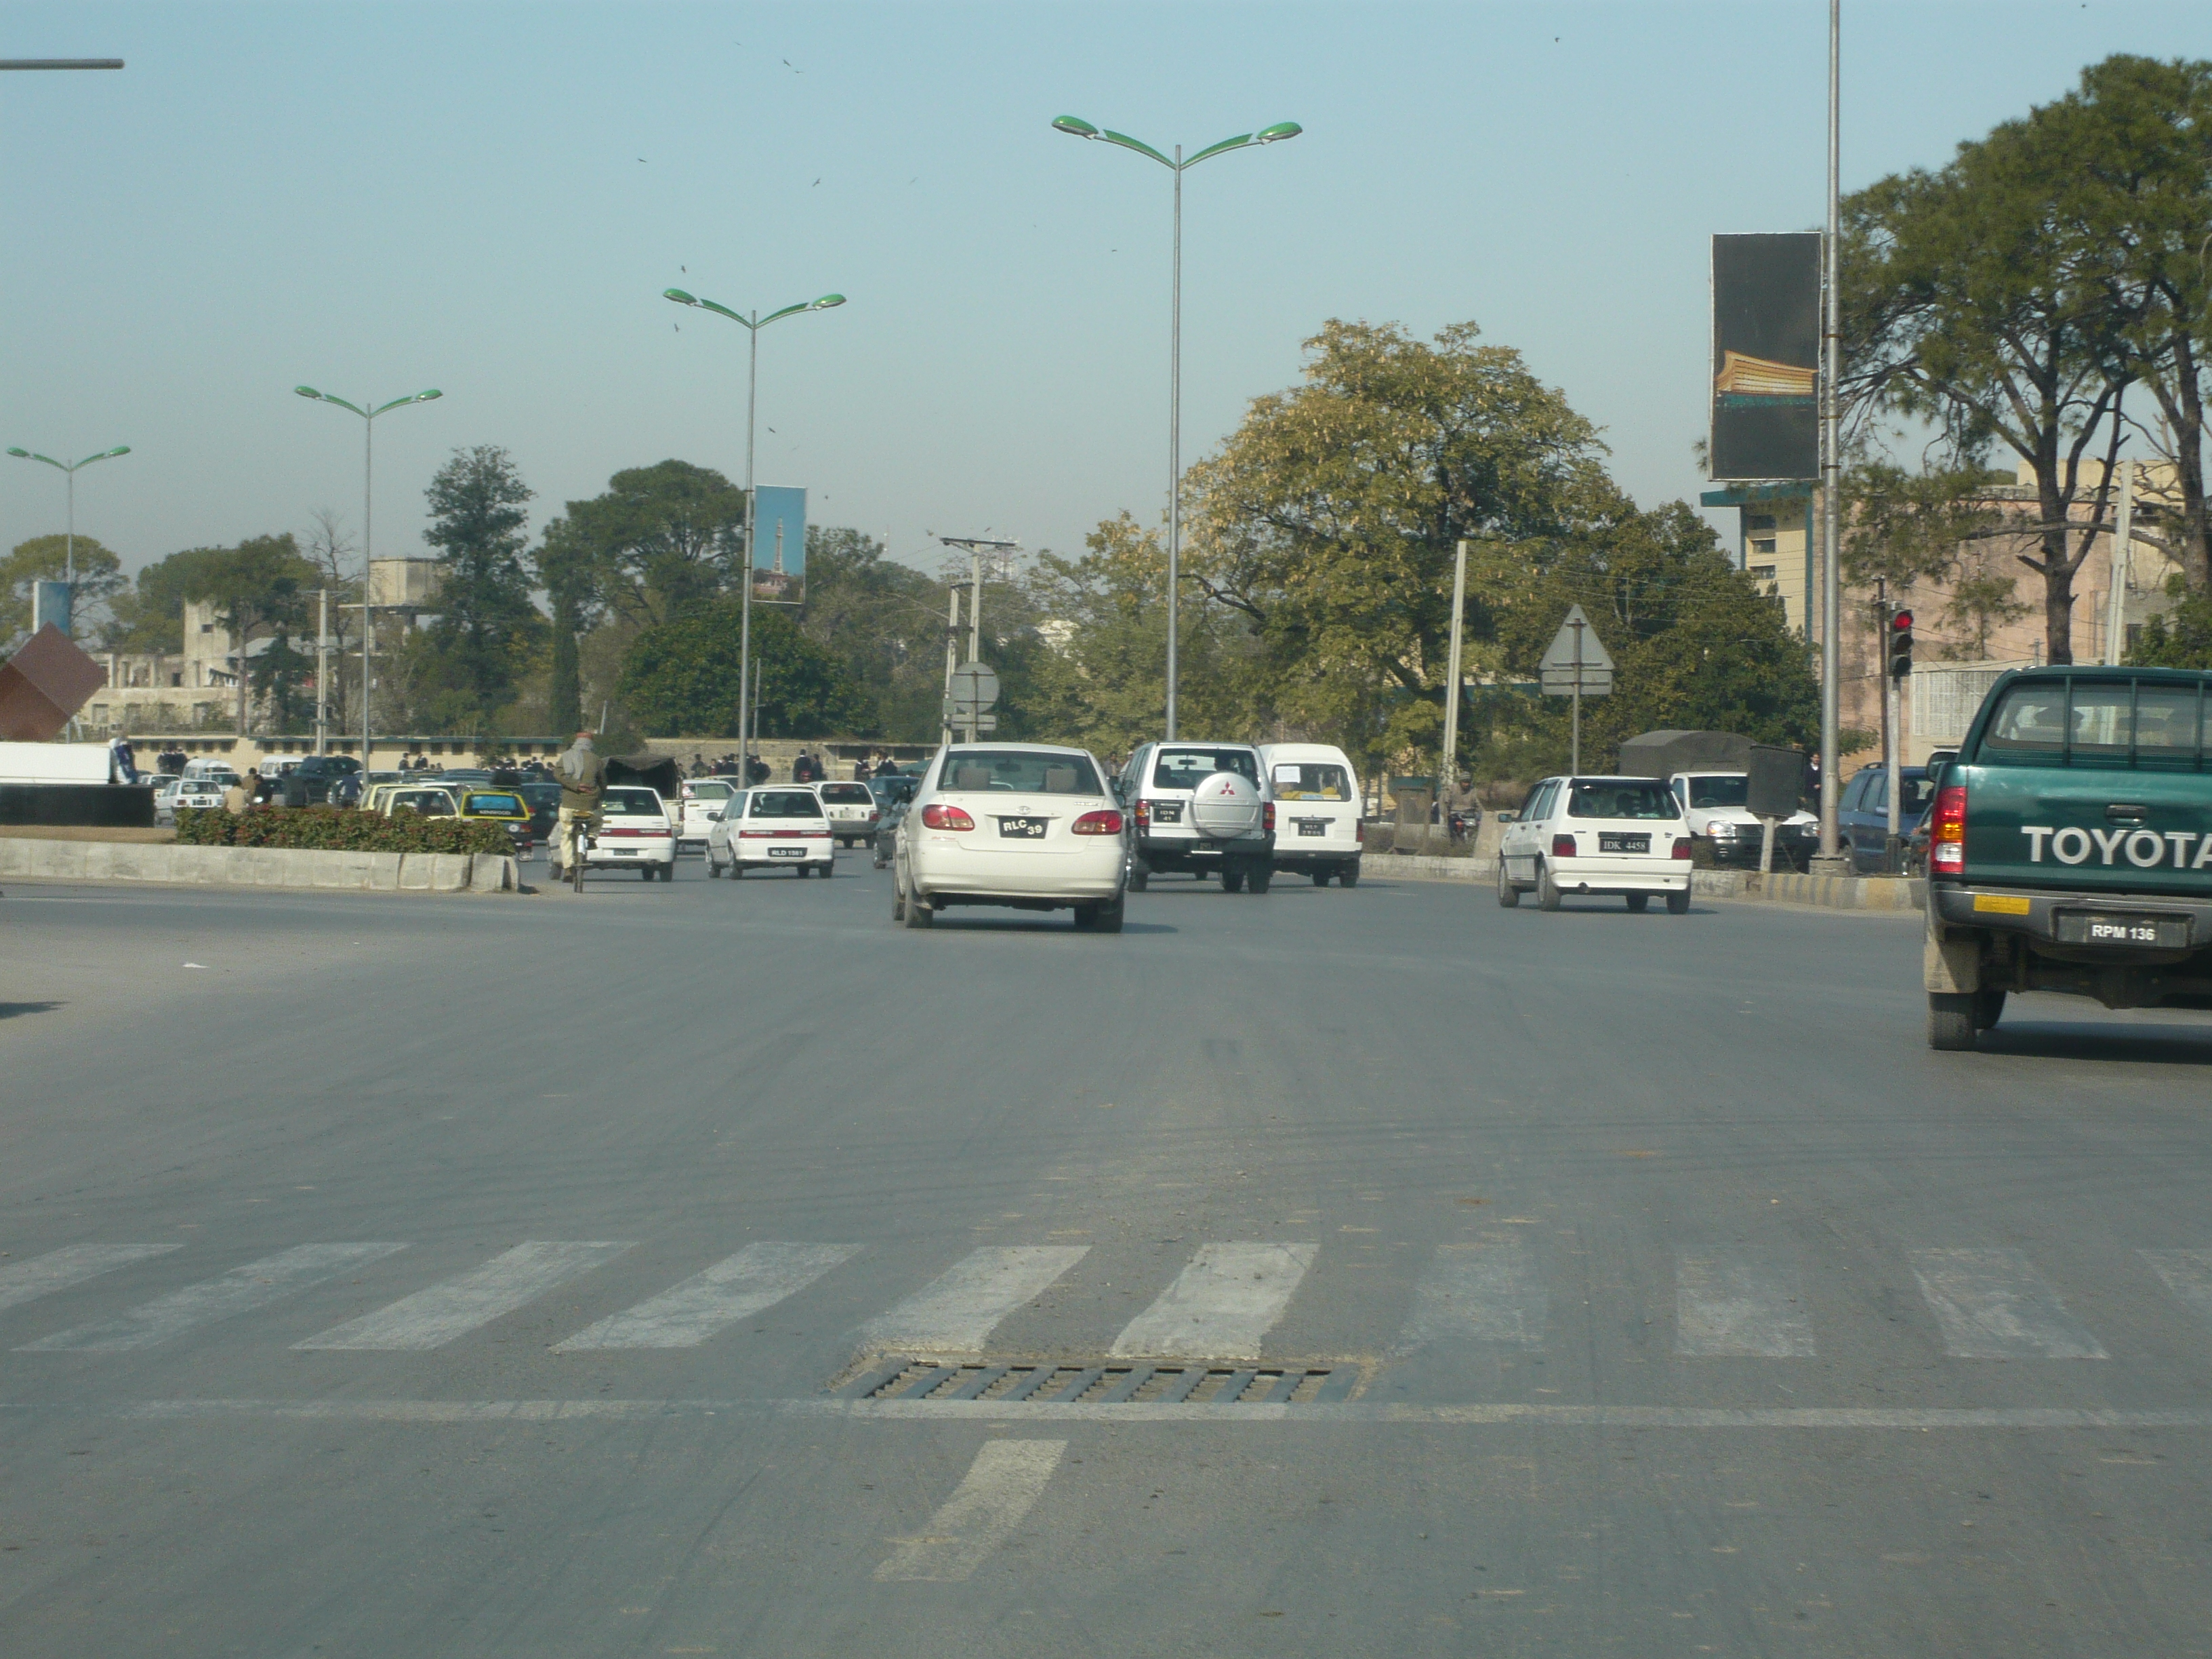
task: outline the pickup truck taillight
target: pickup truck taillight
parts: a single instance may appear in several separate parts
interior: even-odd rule
[[[1123,825],[1122,814],[1111,809],[1090,811],[1079,817],[1072,826],[1072,833],[1079,836],[1117,836],[1121,833]]]
[[[1964,866],[1964,844],[1967,805],[1967,788],[1962,784],[1945,786],[1938,791],[1932,823],[1930,865],[1931,873],[1962,874]]]
[[[1152,804],[1148,799],[1140,799],[1134,806],[1134,826],[1140,830],[1149,830],[1152,824]]]
[[[1552,856],[1560,858],[1572,858],[1578,855],[1578,848],[1576,836],[1571,834],[1558,834],[1553,837],[1552,844]]]
[[[933,830],[959,831],[972,830],[975,827],[974,820],[966,811],[957,806],[933,803],[926,806],[922,817],[925,827]]]

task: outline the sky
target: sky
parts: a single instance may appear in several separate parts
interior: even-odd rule
[[[76,525],[136,568],[178,550],[307,526],[321,507],[360,535],[364,436],[357,416],[293,396],[299,383],[380,404],[434,386],[445,395],[376,422],[373,524],[378,556],[422,555],[425,486],[458,446],[503,446],[535,494],[532,530],[624,469],[674,457],[744,476],[746,331],[659,297],[674,285],[746,311],[844,293],[848,305],[780,321],[760,334],[758,482],[809,489],[811,520],[884,537],[895,556],[934,569],[933,534],[993,534],[1070,554],[1102,519],[1165,511],[1171,175],[1139,155],[1051,131],[1061,113],[1190,150],[1283,119],[1304,127],[1295,141],[1213,158],[1185,174],[1183,454],[1188,465],[1232,432],[1250,398],[1297,384],[1305,342],[1331,317],[1397,323],[1419,337],[1471,319],[1602,428],[1616,478],[1644,505],[1696,496],[1707,386],[1709,235],[1818,228],[1824,209],[1826,5],[1819,0],[1589,4],[717,4],[301,3],[107,4],[0,3],[0,57],[124,57],[122,72],[0,75],[0,441],[66,459],[126,443],[133,453],[79,474]],[[2081,67],[2114,52],[2212,57],[2212,5],[2101,0],[1844,2],[1844,185],[1946,160],[1956,144],[2069,89]],[[64,527],[64,479],[46,466],[0,458],[0,548]]]

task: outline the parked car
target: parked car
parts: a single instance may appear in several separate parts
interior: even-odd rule
[[[179,809],[204,810],[222,808],[226,785],[217,780],[202,777],[176,779],[167,787],[157,793],[155,799],[156,823],[173,824]]]
[[[1643,912],[1653,893],[1663,894],[1669,914],[1687,914],[1691,884],[1690,832],[1679,802],[1668,785],[1656,779],[1571,775],[1542,780],[1504,826],[1497,872],[1497,900],[1504,908],[1516,907],[1522,892],[1535,891],[1540,909],[1557,911],[1565,896],[1623,896],[1631,912]]]
[[[350,756],[316,755],[303,757],[283,772],[281,798],[285,807],[331,804],[335,786],[341,781],[361,772],[360,763]]]
[[[703,778],[685,781],[682,787],[678,850],[706,850],[714,824],[732,798],[741,793],[741,787],[734,778]]]
[[[408,810],[426,817],[444,817],[456,814],[456,804],[453,793],[441,787],[394,786],[379,794],[379,809],[382,816],[390,817],[398,811]]]
[[[1118,933],[1123,926],[1127,870],[1126,819],[1094,757],[1084,750],[1026,744],[945,745],[923,778],[898,835],[895,857],[893,918],[911,928],[929,927],[940,910],[961,905],[992,905],[1045,911],[1070,908],[1078,928]]]
[[[1872,765],[1863,768],[1846,781],[1838,809],[1839,851],[1850,860],[1853,874],[1879,873],[1883,870],[1887,829],[1888,772],[1882,765]],[[1899,769],[1899,836],[1909,843],[1935,798],[1927,767],[1910,767]]]
[[[1276,843],[1273,803],[1268,801],[1259,750],[1249,744],[1176,742],[1142,744],[1125,767],[1117,794],[1130,810],[1133,839],[1128,887],[1142,892],[1155,872],[1187,872],[1203,880],[1218,874],[1226,891],[1267,892]],[[1234,811],[1211,823],[1201,823],[1196,802],[1200,787],[1208,785],[1208,811],[1217,803],[1231,805],[1223,790],[1237,797]],[[1248,784],[1249,791],[1209,781],[1225,775]]]
[[[655,789],[637,785],[606,787],[601,798],[600,823],[583,861],[586,868],[637,866],[645,880],[672,881],[677,855],[677,830],[666,803]]]
[[[879,811],[886,811],[894,804],[911,801],[920,781],[919,777],[912,775],[892,772],[880,774],[871,779],[868,786],[878,804]]]
[[[800,877],[817,873],[827,878],[835,874],[835,846],[822,803],[811,785],[759,786],[734,796],[710,834],[708,848],[708,875],[741,877],[751,870],[788,866]]]
[[[240,775],[228,760],[212,757],[201,757],[187,759],[183,770],[185,778],[215,781],[226,787],[239,781]]]
[[[870,839],[879,814],[874,795],[866,783],[849,781],[828,781],[813,786],[823,803],[832,833],[841,847],[851,847]]]
[[[1759,866],[1764,840],[1764,823],[1748,810],[1749,773],[1721,769],[1672,774],[1668,781],[1692,834],[1711,840],[1716,865]],[[1801,810],[1777,822],[1774,867],[1802,871],[1819,845],[1819,821],[1816,814]]]
[[[530,808],[517,790],[511,788],[477,789],[465,788],[448,792],[456,797],[456,815],[465,818],[486,820],[499,823],[507,832],[519,858],[527,854],[532,843]]]
[[[1273,869],[1309,875],[1316,886],[1326,886],[1333,875],[1344,888],[1358,883],[1365,830],[1355,767],[1341,750],[1324,744],[1279,744],[1260,746],[1268,793],[1277,808]]]

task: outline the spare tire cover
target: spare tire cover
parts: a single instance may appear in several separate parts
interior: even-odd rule
[[[1260,833],[1262,821],[1262,796],[1256,783],[1235,772],[1217,772],[1203,779],[1194,791],[1190,809],[1191,820],[1202,834],[1212,838],[1231,838]]]

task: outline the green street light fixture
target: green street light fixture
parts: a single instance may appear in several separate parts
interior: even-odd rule
[[[10,447],[6,453],[10,456],[41,462],[63,471],[68,477],[68,499],[64,580],[69,588],[72,620],[74,613],[74,481],[76,472],[82,467],[132,453],[128,446],[121,446],[67,463],[20,447]]]
[[[371,495],[373,476],[373,425],[374,418],[399,407],[434,401],[442,397],[441,390],[431,388],[378,405],[358,404],[303,385],[294,387],[296,396],[328,404],[359,416],[364,420],[364,532],[363,657],[362,717],[362,744],[361,764],[364,779],[371,766],[371,696],[374,629]],[[242,679],[245,667],[241,644],[240,675]]]
[[[1180,375],[1182,172],[1211,157],[1240,149],[1261,147],[1298,136],[1304,129],[1295,122],[1282,122],[1212,144],[1186,159],[1179,144],[1170,155],[1131,136],[1099,127],[1076,116],[1062,115],[1051,123],[1054,130],[1079,138],[1106,143],[1134,151],[1168,167],[1174,175],[1170,372],[1170,511],[1168,582],[1168,636],[1166,661],[1164,737],[1172,740],[1177,736],[1178,624],[1180,532]]]
[[[763,316],[757,313],[744,313],[673,287],[664,291],[663,297],[673,302],[713,313],[748,328],[750,338],[745,477],[744,571],[741,597],[741,652],[738,706],[740,781],[749,784],[750,727],[747,721],[747,701],[752,688],[750,663],[750,615],[753,590],[755,507],[755,448],[758,338],[760,331],[772,323],[791,316],[842,307],[847,302],[844,295],[831,293],[811,301],[791,305]]]

